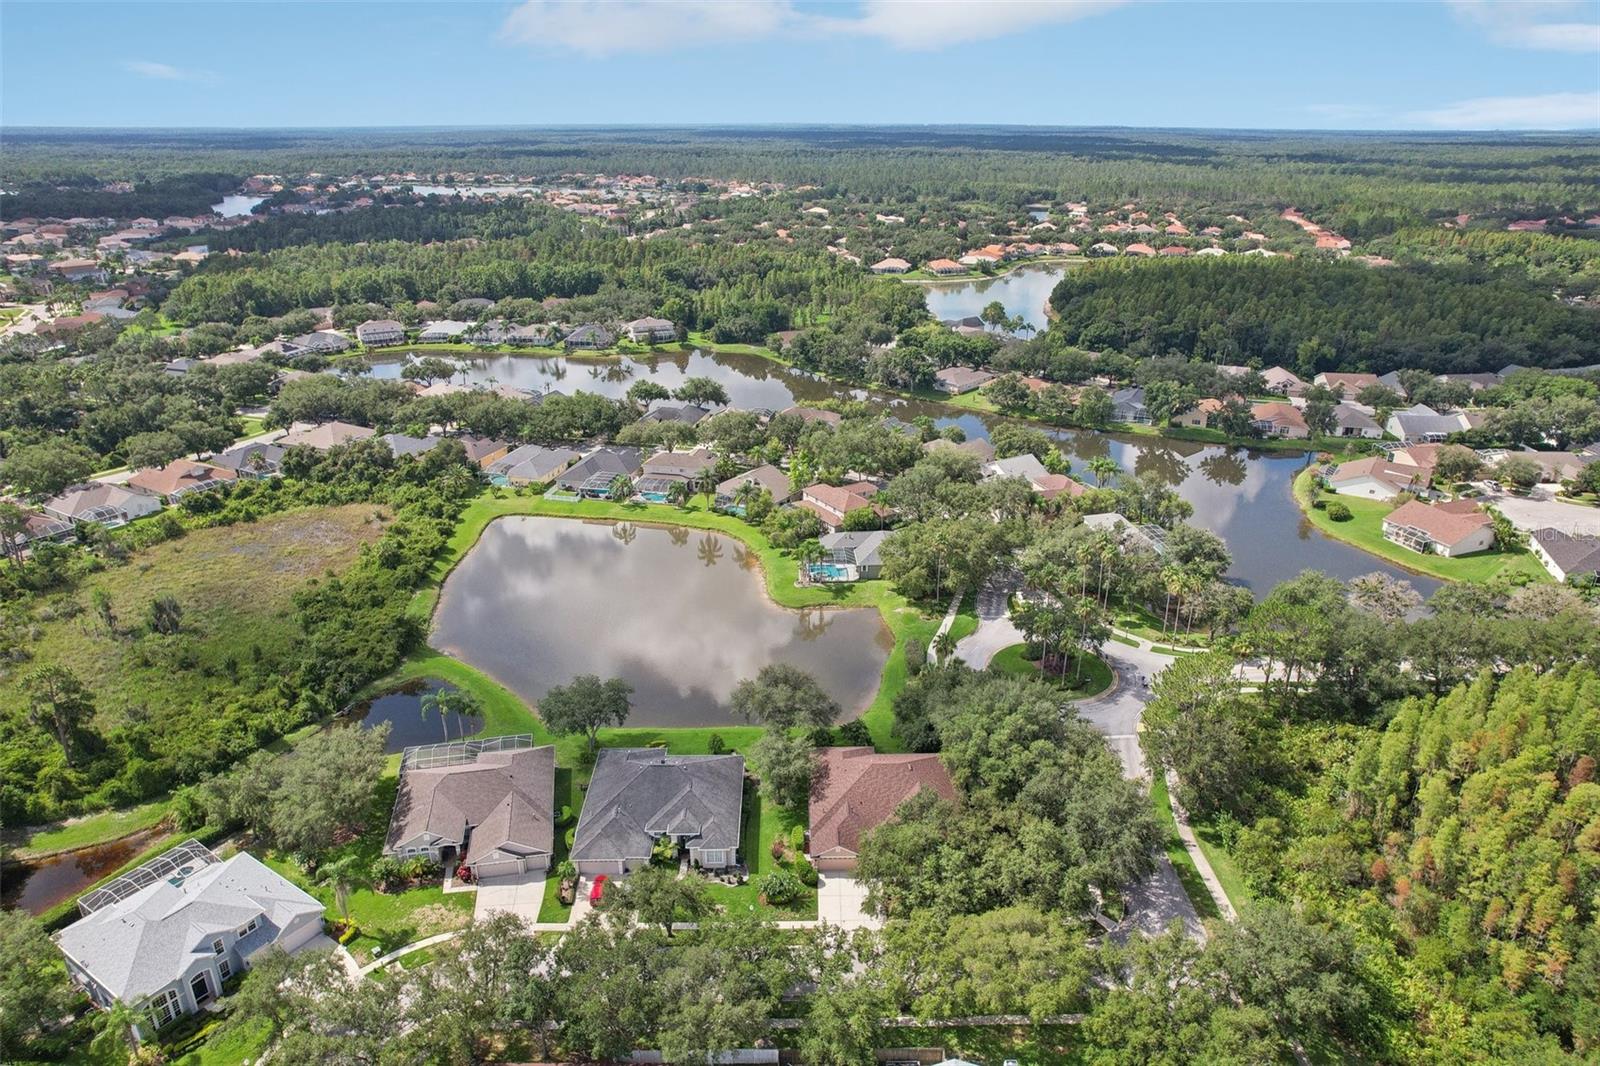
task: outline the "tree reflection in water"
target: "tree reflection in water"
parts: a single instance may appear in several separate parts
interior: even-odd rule
[[[830,616],[830,612],[824,609],[818,608],[799,612],[796,633],[800,640],[810,642],[818,639],[823,636],[831,625],[833,620]]]
[[[623,544],[632,544],[637,536],[637,528],[631,523],[624,522],[615,524],[612,529],[612,536]]]
[[[721,538],[713,534],[708,533],[700,540],[697,552],[698,557],[706,567],[712,567],[721,559],[724,553],[724,549]]]
[[[1248,474],[1247,464],[1243,453],[1230,451],[1212,455],[1202,460],[1199,465],[1201,474],[1214,484],[1236,486],[1243,484]]]

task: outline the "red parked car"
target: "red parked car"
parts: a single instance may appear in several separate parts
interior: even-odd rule
[[[592,886],[589,896],[591,905],[599,903],[602,897],[605,886],[608,880],[608,875],[601,874],[596,877]]]

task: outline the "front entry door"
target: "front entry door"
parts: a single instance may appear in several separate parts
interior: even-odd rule
[[[213,996],[208,974],[202,971],[191,979],[191,988],[196,1006],[202,1005],[210,1000]]]

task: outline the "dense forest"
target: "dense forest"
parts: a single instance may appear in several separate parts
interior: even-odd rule
[[[1380,373],[1409,367],[1444,372],[1495,371],[1508,364],[1555,368],[1590,364],[1600,349],[1600,316],[1554,300],[1533,281],[1497,275],[1486,267],[1369,268],[1363,264],[1241,258],[1176,263],[1121,261],[1098,263],[1066,275],[1052,294],[1050,303],[1057,316],[1052,328],[1066,343],[1092,349],[1109,348],[1139,355],[1190,354],[1224,363],[1281,363],[1306,377],[1324,370],[1365,370]]]

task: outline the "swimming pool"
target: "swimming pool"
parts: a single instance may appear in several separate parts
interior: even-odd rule
[[[853,568],[843,564],[831,563],[816,563],[808,565],[809,574],[813,580],[824,582],[840,582],[856,580]]]

